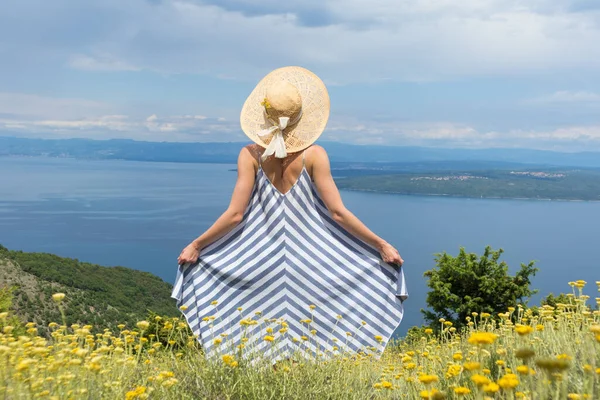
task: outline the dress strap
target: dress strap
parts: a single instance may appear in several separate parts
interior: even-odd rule
[[[302,162],[304,168],[305,166],[305,151],[307,150],[304,150],[302,154]]]
[[[262,154],[259,154],[258,158],[259,170],[262,169]]]

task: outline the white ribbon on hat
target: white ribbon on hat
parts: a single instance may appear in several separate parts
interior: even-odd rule
[[[298,115],[290,124],[290,117],[279,117],[279,123],[270,127],[257,132],[257,135],[262,138],[275,133],[260,159],[264,160],[273,153],[276,158],[285,158],[287,155],[285,144],[285,140],[283,138],[283,131],[289,126],[293,125],[299,121],[303,111],[301,109]],[[266,120],[272,123],[276,123],[267,116],[265,111]]]

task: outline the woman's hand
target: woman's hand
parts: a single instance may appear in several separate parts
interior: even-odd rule
[[[400,266],[404,263],[404,261],[397,250],[393,246],[386,242],[383,242],[379,247],[380,254],[384,262],[392,264],[396,264]]]
[[[184,248],[178,258],[178,264],[193,263],[194,263],[198,260],[199,254],[199,249],[192,243],[190,244]]]

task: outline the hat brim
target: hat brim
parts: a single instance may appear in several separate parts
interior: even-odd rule
[[[285,129],[284,138],[287,151],[292,153],[303,150],[315,142],[325,129],[330,114],[330,99],[325,85],[320,78],[310,71],[301,67],[292,66],[277,69],[271,72],[262,79],[251,93],[243,105],[240,117],[241,129],[254,142],[263,147],[267,147],[272,137],[260,138],[258,132],[271,126],[265,119],[264,108],[261,104],[265,97],[266,88],[274,82],[282,80],[288,81],[298,89],[302,99],[302,115],[298,123]]]

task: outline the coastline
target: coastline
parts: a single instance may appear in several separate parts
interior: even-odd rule
[[[388,191],[367,189],[361,189],[339,188],[340,191],[365,192],[380,194],[394,195],[418,197],[442,197],[462,199],[487,200],[510,200],[543,201],[570,202],[589,202],[591,203],[600,202],[600,200],[576,199],[546,198],[520,197],[504,197],[488,196],[478,197],[462,195],[423,193],[409,193]]]

